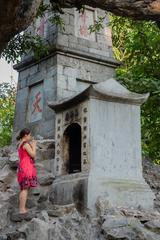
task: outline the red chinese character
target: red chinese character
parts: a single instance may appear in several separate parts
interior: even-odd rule
[[[40,21],[40,25],[38,26],[36,30],[37,34],[43,36],[44,34],[44,30],[46,22],[46,19],[44,18],[43,17]]]
[[[86,21],[88,17],[86,13],[86,12],[82,13],[81,12],[80,16],[82,23],[82,25],[80,25],[80,34],[83,36],[87,37],[89,34],[88,29],[88,25],[87,27]]]
[[[32,114],[36,112],[42,112],[42,110],[39,105],[39,103],[41,100],[41,93],[39,92],[35,95],[35,99],[32,106],[33,106],[33,109]]]

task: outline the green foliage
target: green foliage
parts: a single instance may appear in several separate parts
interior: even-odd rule
[[[60,28],[63,32],[65,30],[64,26],[64,22],[63,19],[62,19],[60,14],[64,14],[64,13],[63,9],[60,8],[58,4],[52,5],[54,4],[50,5],[52,4],[46,4],[42,2],[44,1],[42,1],[39,8],[37,12],[36,18],[40,17],[44,17],[47,12],[52,14],[49,19],[50,22],[60,27]]]
[[[64,21],[59,14],[54,14],[54,16],[50,17],[49,21],[54,24],[60,27],[61,31],[65,31],[64,22]]]
[[[159,148],[160,144],[160,78],[159,80],[160,72],[159,64],[160,62],[160,30],[154,22],[136,21],[131,20],[123,17],[111,16],[111,22],[113,38],[114,53],[116,58],[122,62],[122,64],[117,70],[117,77],[121,83],[128,87],[132,91],[140,93],[150,92],[150,96],[148,100],[142,107],[142,146],[143,154],[153,159],[155,163],[160,163],[160,152]]]
[[[101,17],[103,16],[98,16],[98,20],[95,20],[94,24],[89,26],[90,33],[95,32],[99,32],[104,26],[104,21],[106,17],[106,16]],[[107,16],[107,13],[106,14]]]
[[[13,62],[18,61],[19,58],[24,54],[26,54],[30,52],[33,52],[36,59],[38,59],[44,55],[48,53],[48,46],[44,43],[42,38],[39,35],[33,36],[26,33],[24,34],[19,34],[14,37],[8,44],[7,46],[2,53],[1,56],[3,58],[9,63],[9,62]]]
[[[13,126],[14,113],[15,105],[15,100],[16,92],[15,87],[11,85],[8,83],[1,83],[0,86],[0,147],[2,147],[10,144],[11,142],[11,138]]]
[[[31,35],[26,32],[25,31],[23,35],[22,33],[16,35],[13,39],[11,39],[7,46],[2,53],[0,57],[5,59],[8,63],[11,62],[18,62],[20,58],[23,54],[27,54],[33,52],[35,59],[38,60],[49,53],[50,48],[49,44],[45,42],[45,41],[42,36],[36,35]],[[62,9],[57,8],[57,5],[54,6],[49,4],[45,4],[42,2],[37,12],[36,18],[40,18],[45,16],[46,13],[52,13],[52,14],[48,20],[52,23],[60,27],[60,28],[63,32],[65,30],[64,26],[64,22],[60,14],[64,14],[63,13]]]
[[[45,13],[48,11],[50,11],[50,4],[46,4],[42,2],[44,1],[42,1],[37,12],[36,17],[36,18],[40,17],[44,17]]]
[[[38,60],[44,56],[48,55],[50,50],[54,46],[50,46],[49,43],[46,43],[42,36],[36,35],[31,35],[26,32],[25,31],[23,35],[22,33],[16,35],[13,39],[11,39],[7,46],[1,54],[0,57],[5,59],[8,63],[13,62],[19,62],[20,58],[23,54],[27,54],[33,52],[33,54],[36,60]],[[36,18],[40,18],[45,17],[46,12],[52,15],[47,20],[56,25],[59,26],[59,27],[61,31],[65,31],[65,26],[64,21],[62,18],[61,14],[65,14],[62,8],[60,7],[58,3],[47,4],[42,1],[38,10],[37,11]],[[89,27],[90,32],[96,31],[96,32],[100,30],[103,26],[104,17],[99,17],[97,21],[95,21],[95,24]],[[85,8],[85,6],[80,3],[78,7],[77,6],[77,11],[82,12],[84,12]]]

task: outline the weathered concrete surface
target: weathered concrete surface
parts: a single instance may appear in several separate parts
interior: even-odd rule
[[[142,174],[141,151],[140,122],[140,110],[138,106],[112,102],[100,102],[96,99],[92,99],[90,109],[91,109],[90,120],[90,129],[92,129],[90,138],[91,140],[90,144],[91,148],[90,151],[91,167],[89,179],[89,184],[88,188],[89,192],[89,202],[93,208],[95,196],[106,196],[109,201],[115,206],[116,204],[124,206],[136,206],[141,205],[144,207],[152,208],[153,204],[154,195],[144,180]],[[96,187],[97,191],[93,191]],[[101,124],[97,124],[98,121]]]
[[[72,174],[72,176],[64,176],[63,179],[55,179],[49,193],[49,198],[52,203],[52,204],[61,205],[65,205],[74,203],[79,210],[82,210],[86,204],[87,200],[87,194],[88,176],[86,176],[82,174]]]

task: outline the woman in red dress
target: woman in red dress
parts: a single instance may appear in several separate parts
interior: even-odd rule
[[[19,162],[17,170],[17,174],[18,182],[20,186],[19,203],[19,213],[27,213],[28,211],[26,207],[26,203],[28,194],[28,189],[32,187],[37,187],[38,185],[36,169],[34,163],[34,159],[36,155],[36,141],[32,139],[31,133],[29,129],[26,128],[22,130],[17,138],[17,140],[21,140],[20,141],[18,148]]]

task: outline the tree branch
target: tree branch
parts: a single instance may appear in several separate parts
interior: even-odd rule
[[[24,30],[30,25],[34,18],[36,14],[40,4],[41,0],[14,0],[10,1],[6,0],[1,0],[0,3],[0,54],[9,41],[9,40],[17,34]]]
[[[65,0],[49,0],[54,6],[57,5],[57,9],[66,8],[64,7],[70,8],[75,7],[80,9],[82,5],[87,5],[93,7],[97,7],[107,11],[109,11],[117,15],[124,16],[128,16],[134,19],[139,20],[153,20],[159,23],[160,15],[160,0]],[[0,7],[1,5],[0,12],[0,53],[2,52],[9,40],[17,34],[26,29],[30,25],[33,20],[40,5],[41,0],[11,0],[13,1],[5,0],[0,0]]]
[[[62,0],[50,0],[52,4],[57,4],[61,7],[65,7],[69,8],[74,7],[80,8],[83,5],[88,5],[88,6],[100,8],[104,10],[109,11],[117,15],[122,16],[126,16],[131,17],[136,20],[150,20],[159,21],[160,19],[160,0],[66,0],[68,1]]]

